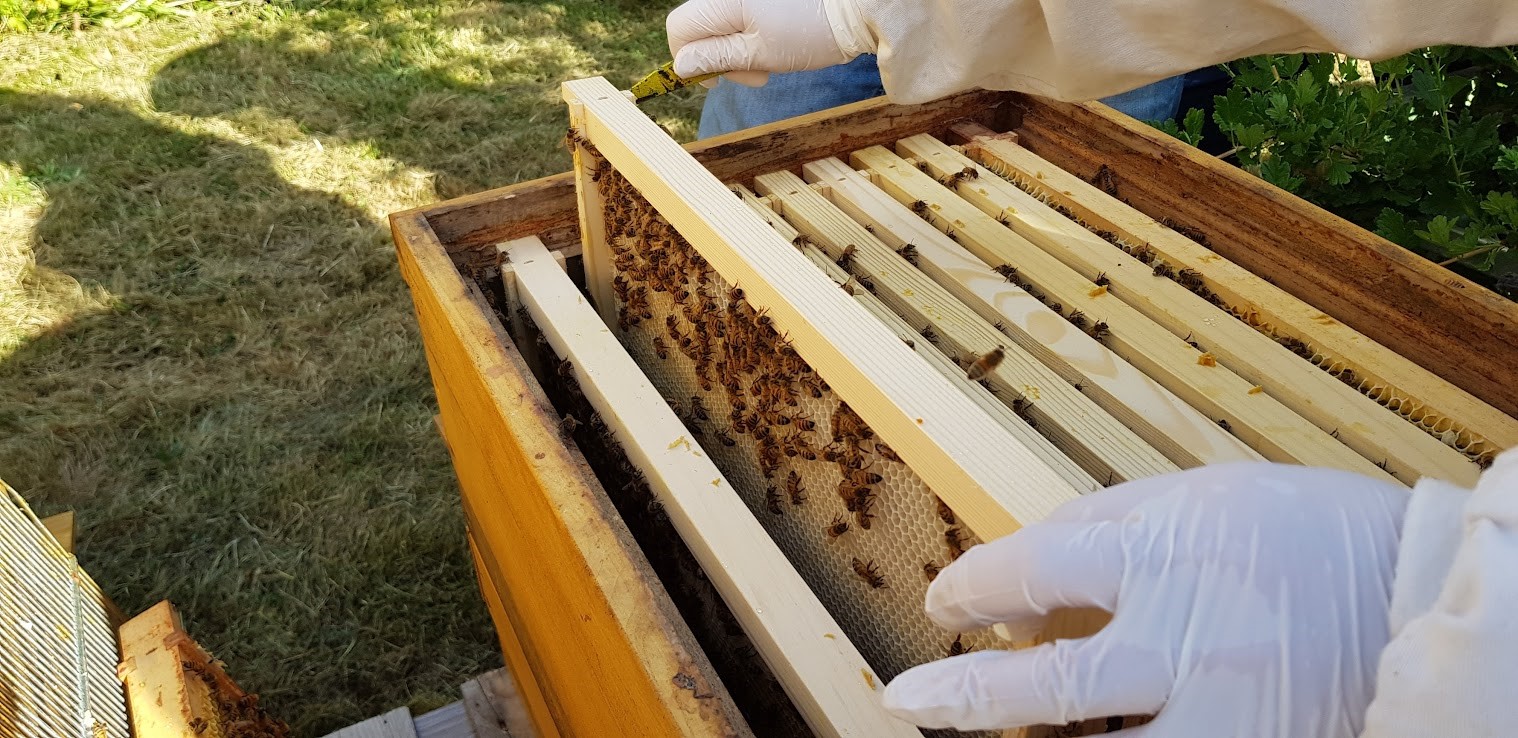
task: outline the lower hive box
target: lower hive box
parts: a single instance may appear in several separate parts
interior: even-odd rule
[[[1473,374],[1467,362],[1512,349],[1512,305],[1327,215],[1096,107],[1065,106],[1007,93],[972,93],[914,108],[867,103],[696,146],[691,159],[601,80],[569,84],[577,172],[393,217],[404,272],[413,290],[441,407],[440,422],[459,471],[478,566],[508,660],[543,733],[913,735],[877,708],[882,683],[912,665],[970,650],[1008,647],[989,632],[941,633],[921,613],[922,596],[936,571],[975,543],[1035,521],[1062,500],[1127,480],[1205,464],[1257,459],[1336,466],[1409,484],[1426,474],[1468,483],[1495,452],[1518,441],[1512,409],[1513,364]],[[1261,253],[1283,261],[1305,237],[1360,250],[1369,278],[1312,290],[1307,255],[1284,273],[1260,268]],[[1346,311],[1342,296],[1400,280],[1414,291]],[[1046,735],[1095,734],[1125,724],[1120,717],[1029,731]],[[1200,182],[1212,189],[1211,215],[1170,195]],[[1110,155],[1078,178],[1093,141]],[[1422,318],[1441,303],[1460,308],[1455,317]],[[1166,178],[1148,176],[1156,159],[1168,164]]]

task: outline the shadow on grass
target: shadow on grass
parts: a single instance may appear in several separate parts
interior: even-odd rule
[[[236,142],[169,129],[109,102],[0,90],[0,132],[0,162],[40,176],[46,206],[34,230],[37,264],[104,287],[115,299],[110,309],[84,314],[0,358],[0,473],[45,512],[70,506],[79,510],[82,563],[130,613],[168,597],[184,610],[193,634],[229,662],[232,673],[303,735],[318,735],[407,700],[440,705],[460,681],[497,663],[495,641],[475,588],[447,454],[433,431],[431,391],[407,297],[383,226],[336,196],[292,187],[280,179],[263,151]]]

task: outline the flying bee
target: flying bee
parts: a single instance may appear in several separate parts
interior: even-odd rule
[[[775,486],[769,486],[766,490],[766,507],[769,512],[776,515],[783,515],[782,500],[780,492]]]
[[[663,337],[655,336],[652,340],[652,344],[658,357],[662,360],[668,358],[669,350],[668,344],[664,341]]]
[[[830,539],[837,539],[848,531],[850,527],[848,521],[840,515],[835,517],[825,530],[826,533]]]
[[[994,271],[1002,276],[1009,282],[1015,282],[1018,275],[1017,268],[1009,264],[1002,264],[993,268]]]
[[[952,526],[956,524],[956,518],[953,512],[946,503],[935,495],[934,498],[936,502],[938,517],[947,524]]]
[[[852,561],[852,567],[856,574],[872,588],[877,589],[888,587],[884,575],[880,573],[876,564],[872,561],[868,562],[862,561],[856,557]]]
[[[982,379],[996,369],[1006,356],[1004,347],[1000,346],[975,360],[966,371],[967,378],[973,381]]]
[[[896,252],[914,266],[918,266],[918,254],[916,246],[910,243],[906,243]]]
[[[787,494],[792,504],[798,506],[802,504],[806,499],[804,487],[800,476],[793,470],[788,473],[785,485]]]
[[[940,572],[942,567],[932,560],[924,563],[922,569],[926,578],[929,582],[933,581]]]

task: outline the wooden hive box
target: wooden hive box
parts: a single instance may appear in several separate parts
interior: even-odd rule
[[[582,257],[582,222],[598,241],[599,218],[582,219],[575,171],[392,215],[402,272],[411,289],[441,410],[439,421],[460,480],[476,568],[508,663],[542,735],[739,735],[795,728],[755,723],[754,704],[764,705],[763,687],[719,677],[712,624],[689,617],[693,610],[721,611],[716,621],[784,628],[733,603],[744,582],[715,582],[728,606],[669,582],[723,579],[715,572],[691,573],[690,562],[719,554],[657,539],[668,516],[679,525],[702,525],[683,511],[646,515],[627,507],[617,466],[566,441],[564,395],[551,357],[595,347],[572,336],[553,336],[552,346],[515,340],[534,317],[507,307],[535,302],[511,272],[560,262],[595,294],[608,266]],[[1514,444],[1512,417],[1518,406],[1518,307],[1498,295],[1194,149],[1098,105],[1068,105],[1013,93],[976,91],[914,107],[873,100],[685,146],[718,181],[759,187],[740,196],[749,205],[783,211],[790,224],[766,215],[777,231],[819,254],[818,266],[835,272],[840,224],[819,216],[800,177],[849,193],[851,170],[818,160],[851,162],[904,204],[923,186],[914,167],[897,167],[899,153],[952,187],[961,152],[936,143],[969,144],[962,154],[1026,184],[1063,212],[1129,245],[1148,239],[1173,268],[1233,263],[1322,312],[1292,313],[1289,301],[1260,299],[1263,288],[1226,266],[1206,267],[1211,294],[1250,324],[1289,340],[1300,331],[1356,331],[1385,349],[1355,337],[1354,363],[1312,350],[1298,351],[1344,382],[1398,406],[1477,457]],[[936,211],[922,221],[991,263],[978,208],[1041,247],[1044,229],[1015,215],[1009,190],[961,187],[955,202],[920,203]],[[1193,444],[1156,444],[1164,452],[1150,468],[1080,458],[1073,476],[1105,483],[1212,459]],[[799,696],[787,681],[789,698],[816,733],[877,735],[842,718],[817,723],[834,694]],[[895,249],[894,234],[920,227],[913,219],[885,228],[867,202],[838,195],[865,229]],[[622,450],[655,485],[673,483],[670,468],[624,443]],[[1119,218],[1084,195],[1087,181],[1143,213]],[[1400,457],[1365,463],[1369,472],[1416,477],[1416,462]],[[1271,458],[1314,461],[1315,449],[1250,442]],[[773,672],[785,680],[784,645],[755,642]],[[1215,419],[1234,416],[1201,393],[1187,400]],[[1038,289],[1054,293],[1086,284],[1034,276]],[[503,268],[503,243],[536,265]],[[985,537],[1016,529],[1016,514],[1004,525],[970,526]],[[1128,290],[1133,270],[1112,269],[1111,290]],[[1018,153],[1028,152],[1085,182],[1029,164]],[[1145,374],[1183,377],[1189,369],[1146,364]],[[1250,418],[1238,417],[1227,430],[1246,439]],[[1190,238],[1167,241],[1151,218]],[[1455,461],[1452,475],[1467,481],[1476,473]],[[1250,360],[1210,346],[1224,363]],[[861,671],[869,692],[879,689],[868,668]],[[1105,288],[1106,270],[1084,276]],[[602,298],[603,316],[613,323],[617,315]]]

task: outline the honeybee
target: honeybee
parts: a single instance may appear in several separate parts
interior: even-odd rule
[[[900,463],[901,459],[894,451],[891,447],[881,440],[876,440],[874,446],[875,452],[885,460]]]
[[[582,425],[576,418],[569,414],[565,414],[560,421],[560,431],[562,436],[567,439],[571,439],[576,430]]]
[[[897,253],[914,266],[918,266],[918,255],[916,245],[908,243],[897,250]]]
[[[975,360],[967,370],[967,376],[971,381],[980,380],[996,369],[1006,356],[1004,347],[1000,346]]]
[[[1174,276],[1174,269],[1167,263],[1161,260],[1153,264],[1152,272],[1154,276],[1170,278]]]
[[[798,506],[802,504],[806,499],[805,492],[800,476],[793,470],[788,473],[785,485],[786,492],[792,504]]]
[[[994,271],[1005,278],[1009,282],[1015,282],[1018,275],[1018,269],[1010,264],[1002,264],[993,268]]]
[[[936,333],[931,326],[926,326],[918,332],[922,337],[930,342],[936,343],[937,339]]]
[[[947,524],[953,526],[956,522],[956,518],[953,512],[946,503],[935,495],[934,498],[936,502],[937,510],[937,516]]]
[[[1099,341],[1105,338],[1109,332],[1109,325],[1104,321],[1096,321],[1087,332],[1093,338]]]
[[[1110,281],[1105,272],[1099,272],[1094,280],[1094,284],[1098,286],[1110,286]]]
[[[969,653],[973,648],[962,645],[962,634],[957,634],[954,640],[947,649],[947,656],[952,657]]]
[[[1133,257],[1146,264],[1152,263],[1155,257],[1153,250],[1147,245],[1141,245],[1134,248],[1130,253]]]
[[[944,532],[944,539],[947,547],[950,554],[951,560],[955,560],[964,554],[965,550],[963,543],[961,530],[957,527],[951,527]]]
[[[766,507],[769,512],[776,515],[783,515],[782,498],[778,489],[774,486],[769,486],[766,490]]]
[[[965,168],[957,172],[952,173],[943,177],[938,180],[940,184],[951,188],[964,181],[972,179],[978,178],[979,174],[978,170],[972,166],[966,166]]]
[[[807,390],[814,399],[820,399],[829,388],[826,382],[821,379],[821,377],[815,374],[808,374],[797,378],[797,383]]]
[[[929,582],[933,581],[940,572],[942,567],[932,560],[924,563],[922,569],[926,578]]]
[[[858,247],[854,244],[848,244],[842,251],[836,262],[840,267],[847,268],[856,252]]]
[[[814,243],[806,234],[798,234],[792,241],[792,245],[799,249]]]
[[[714,434],[717,439],[726,447],[734,447],[736,444],[736,440],[731,437],[725,430],[717,430]]]
[[[693,415],[701,420],[709,420],[709,416],[704,404],[702,397],[698,395],[693,395],[690,399],[690,408]]]
[[[1067,320],[1073,325],[1080,329],[1084,329],[1088,322],[1083,312],[1077,309],[1073,311],[1067,316]]]
[[[846,519],[842,516],[836,516],[825,530],[826,533],[830,539],[837,539],[848,531],[850,527]]]
[[[875,589],[886,588],[887,584],[883,574],[878,571],[878,566],[872,561],[866,562],[854,557],[852,561],[852,567],[856,574],[871,587]]]
[[[1184,287],[1191,290],[1195,290],[1203,285],[1200,274],[1196,270],[1188,268],[1182,268],[1176,275],[1175,280]]]
[[[882,476],[862,468],[848,472],[845,478],[850,484],[858,486],[865,486],[877,484],[884,480]]]
[[[652,344],[658,357],[662,360],[668,358],[669,349],[668,344],[664,341],[663,337],[655,336],[652,340]]]
[[[920,216],[924,215],[929,211],[929,206],[927,202],[923,200],[917,200],[911,203],[910,208],[912,212]]]

